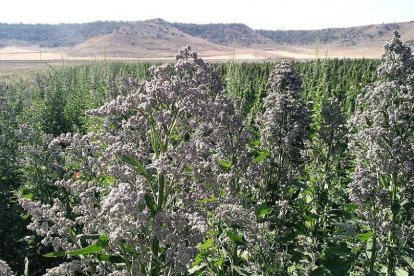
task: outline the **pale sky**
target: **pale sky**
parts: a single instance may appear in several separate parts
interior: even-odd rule
[[[260,0],[240,0],[236,1],[220,0],[109,0],[2,0],[0,6],[0,23],[82,23],[100,20],[133,21],[160,18],[170,22],[199,23],[243,23],[254,29],[267,29],[271,30],[284,29],[315,29],[333,27],[345,27],[372,24],[399,22],[414,20],[414,0]]]

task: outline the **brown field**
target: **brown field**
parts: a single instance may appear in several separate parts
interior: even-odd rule
[[[172,45],[157,45],[156,50],[149,51],[148,48],[141,47],[133,48],[121,45],[108,44],[104,46],[94,40],[94,43],[90,42],[82,47],[78,46],[71,48],[42,48],[36,45],[18,46],[13,46],[0,48],[0,62],[11,62],[15,64],[26,61],[39,63],[46,62],[91,61],[98,60],[135,60],[139,61],[172,59],[179,48],[186,46]],[[371,46],[342,47],[337,45],[309,46],[286,46],[268,45],[263,48],[235,48],[224,46],[209,48],[213,45],[203,45],[201,43],[192,48],[198,52],[201,57],[212,60],[263,60],[296,59],[335,58],[380,58],[383,51],[382,44]]]
[[[102,61],[107,60],[111,61],[134,62],[149,62],[172,61],[175,55],[171,52],[165,52],[153,57],[147,55],[142,57],[138,55],[134,57],[104,56],[100,55],[90,56],[73,56],[68,53],[67,49],[40,49],[37,47],[27,47],[23,48],[15,47],[0,48],[0,75],[4,81],[5,76],[10,78],[24,71],[28,75],[33,75],[38,71],[57,67],[68,64],[77,64],[94,61]],[[260,62],[261,61],[274,61],[287,59],[306,60],[321,58],[380,58],[383,50],[379,48],[373,49],[368,47],[355,49],[356,48],[323,48],[319,49],[292,47],[291,48],[265,49],[252,49],[240,48],[223,51],[213,51],[205,50],[199,51],[199,55],[206,60],[213,62],[240,61]]]
[[[173,60],[175,50],[171,49],[166,50],[155,53],[135,53],[133,57],[125,55],[125,53],[119,54],[109,49],[107,56],[100,54],[76,56],[72,53],[71,49],[63,48],[41,48],[37,46],[15,46],[0,49],[0,73],[12,72],[24,69],[34,69],[51,67],[62,64],[104,60],[121,61],[150,61]],[[325,46],[320,48],[302,47],[279,47],[260,49],[223,47],[222,49],[209,50],[203,49],[198,50],[199,55],[207,60],[214,61],[256,61],[290,59],[294,59],[303,60],[319,58],[380,58],[383,51],[381,47],[361,47],[355,48],[349,47]]]

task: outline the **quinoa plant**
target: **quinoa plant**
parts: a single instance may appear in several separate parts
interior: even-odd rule
[[[67,261],[55,268],[47,270],[48,275],[67,273],[76,273],[108,275],[175,275],[188,273],[201,245],[214,230],[226,229],[224,235],[219,233],[214,237],[226,239],[228,244],[237,244],[232,254],[227,255],[220,269],[227,265],[234,274],[242,264],[239,250],[249,248],[241,239],[252,245],[260,243],[255,242],[257,231],[254,206],[245,208],[239,197],[245,183],[243,174],[249,165],[249,157],[245,149],[251,136],[244,127],[242,119],[234,105],[233,100],[223,93],[220,81],[212,68],[187,47],[177,55],[175,65],[167,64],[151,68],[151,79],[127,95],[118,97],[99,108],[90,111],[89,115],[104,118],[106,122],[103,131],[83,135],[62,134],[51,141],[48,147],[52,152],[60,152],[63,162],[61,166],[64,172],[62,179],[49,184],[58,188],[58,193],[48,202],[21,197],[20,203],[31,216],[32,221],[29,228],[42,238],[42,243],[53,251],[45,256],[63,258]],[[240,214],[253,214],[248,223],[233,222],[232,210],[239,210]],[[252,250],[246,252],[250,257],[257,253]],[[218,223],[226,226],[217,228]]]
[[[410,253],[413,247],[413,218],[414,146],[414,61],[410,48],[402,43],[399,35],[396,31],[392,40],[386,44],[383,61],[378,70],[378,81],[371,85],[367,86],[364,92],[357,98],[357,110],[350,120],[350,125],[352,129],[349,146],[356,159],[356,168],[352,176],[352,180],[348,187],[350,199],[358,208],[357,213],[361,220],[363,233],[361,237],[366,247],[364,251],[365,262],[363,266],[366,273],[373,273],[385,270],[389,276],[409,270],[412,274],[412,257]]]
[[[321,111],[315,108],[313,124],[314,134],[312,138],[311,146],[307,153],[308,161],[306,165],[307,180],[307,187],[304,193],[306,204],[303,214],[306,221],[305,225],[306,247],[309,253],[304,259],[310,260],[308,265],[317,271],[326,271],[326,263],[328,260],[326,252],[332,252],[333,249],[342,252],[342,257],[349,257],[348,248],[335,237],[338,234],[337,229],[346,219],[345,217],[352,213],[347,210],[347,199],[345,190],[347,182],[347,175],[351,163],[348,157],[346,119],[340,101],[336,98],[329,98],[322,101]],[[338,256],[328,256],[331,258],[330,262],[336,262],[337,272],[341,268],[342,273],[346,273],[350,268],[348,264],[342,265],[339,261]]]
[[[0,258],[7,262],[13,269],[24,263],[24,256],[27,252],[23,239],[26,233],[23,220],[20,215],[22,210],[18,203],[14,191],[20,186],[20,176],[18,162],[18,147],[19,139],[16,130],[18,126],[18,117],[21,110],[20,102],[10,90],[6,84],[0,83],[0,249]]]
[[[261,151],[254,161],[257,166],[255,170],[260,172],[255,181],[258,191],[257,198],[273,212],[269,219],[276,230],[277,245],[273,250],[278,259],[277,264],[283,270],[271,273],[282,273],[295,261],[291,259],[293,252],[296,248],[295,240],[302,223],[301,214],[303,199],[300,195],[304,186],[301,180],[304,170],[304,152],[309,136],[309,110],[300,98],[301,80],[299,76],[288,63],[284,62],[275,67],[269,77],[267,94],[263,100],[263,112],[257,116],[257,123],[260,136],[260,145]]]
[[[263,113],[258,116],[257,121],[260,134],[260,140],[262,144],[269,152],[269,158],[267,159],[268,173],[264,178],[269,200],[276,203],[280,199],[285,200],[290,195],[303,171],[304,160],[303,157],[303,151],[309,136],[309,111],[300,98],[301,81],[300,77],[292,68],[288,63],[284,62],[276,66],[270,75],[268,82],[268,91],[266,96],[263,100]]]

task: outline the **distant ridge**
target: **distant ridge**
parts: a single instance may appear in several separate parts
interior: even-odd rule
[[[399,30],[404,41],[414,46],[414,21],[398,23],[381,24],[346,28],[335,28],[316,30],[255,30],[243,24],[238,23],[228,24],[203,24],[171,23],[159,18],[152,20],[125,22],[102,21],[79,24],[59,24],[55,25],[41,24],[12,24],[0,23],[0,48],[14,47],[46,47],[63,51],[67,56],[76,57],[88,57],[105,56],[129,58],[162,57],[169,57],[179,49],[186,45],[190,45],[196,50],[218,58],[267,59],[290,57],[295,58],[334,57],[380,57],[384,43],[391,38],[393,30]]]
[[[13,44],[13,42],[23,42],[32,43],[44,47],[70,47],[80,43],[90,38],[95,36],[109,33],[118,27],[128,24],[127,22],[99,21],[95,22],[78,24],[60,24],[56,25],[44,24],[14,24],[0,23],[0,43],[5,44]]]
[[[291,45],[309,45],[317,42],[323,44],[336,43],[342,46],[352,46],[361,43],[367,44],[378,41],[379,42],[383,42],[390,39],[394,30],[398,30],[412,44],[414,44],[414,21],[409,22],[381,24],[344,28],[332,28],[317,30],[296,30],[278,31],[258,30],[257,32],[277,43]]]
[[[203,24],[205,25],[197,24],[173,23],[176,28],[186,33],[193,35],[193,36],[202,38],[215,43],[230,46],[236,45],[239,46],[256,46],[266,44],[270,44],[273,42],[271,38],[264,35],[254,30],[243,24]]]

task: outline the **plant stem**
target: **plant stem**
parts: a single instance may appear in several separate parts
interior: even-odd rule
[[[369,270],[370,272],[374,272],[376,256],[376,251],[377,243],[376,234],[374,231],[373,236],[372,252],[370,262],[370,266]]]
[[[148,273],[152,276],[158,276],[159,274],[158,258],[159,248],[159,240],[154,236],[152,240],[151,251],[152,249],[152,258],[151,262],[150,273]]]
[[[396,258],[395,253],[395,249],[397,245],[396,243],[397,243],[396,235],[394,227],[395,227],[397,223],[396,218],[398,214],[397,204],[397,190],[396,177],[394,173],[391,176],[391,182],[390,180],[391,188],[391,213],[392,211],[391,218],[391,222],[392,228],[390,232],[388,243],[388,260],[387,269],[388,275],[395,275]]]
[[[158,206],[158,210],[161,210],[163,206],[164,199],[165,181],[164,175],[163,173],[159,173],[158,178],[159,185],[158,188],[158,197],[157,202]]]

